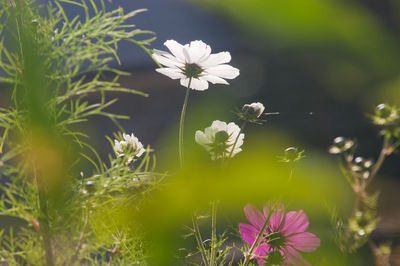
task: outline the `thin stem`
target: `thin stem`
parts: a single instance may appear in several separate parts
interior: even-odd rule
[[[180,120],[179,139],[179,152],[180,166],[182,169],[184,162],[184,153],[183,142],[184,122],[185,116],[188,102],[190,89],[191,82],[192,78],[190,78],[189,81],[185,96],[184,103],[182,108]]]
[[[216,233],[216,224],[217,206],[216,200],[212,201],[212,241],[211,247],[210,262],[210,266],[213,266],[216,262],[216,251],[215,249],[217,240]]]
[[[368,242],[369,245],[371,250],[373,251],[373,256],[375,263],[375,265],[380,266],[390,266],[389,257],[389,256],[382,253],[379,249],[373,242],[373,241],[369,239]]]
[[[44,189],[43,184],[41,184],[37,174],[36,168],[33,162],[34,177],[38,193],[38,203],[40,211],[40,214],[39,223],[41,226],[41,230],[43,239],[43,243],[45,251],[46,263],[47,266],[51,266],[55,265],[54,263],[54,259],[52,246],[51,241],[49,234],[49,230],[48,213],[47,206],[46,197]]]
[[[371,182],[381,167],[387,155],[388,155],[391,153],[390,144],[390,138],[385,136],[384,139],[383,146],[381,150],[378,158],[376,163],[375,164],[372,169],[368,180],[365,184],[364,188],[366,188]]]
[[[257,247],[260,237],[262,236],[267,225],[269,221],[269,218],[271,214],[271,212],[269,212],[268,216],[258,234],[255,240],[250,248],[250,249],[246,255],[245,253],[245,259],[243,263],[243,266],[247,266],[250,262],[250,260],[253,254],[254,249]]]
[[[195,213],[192,217],[193,231],[198,246],[204,263],[204,265],[209,265],[208,259],[206,253],[206,251],[204,247],[203,242],[198,225],[196,215],[195,217]]]
[[[288,182],[290,182],[293,176],[294,172],[294,166],[295,168],[294,162],[290,162],[290,173],[289,177]]]

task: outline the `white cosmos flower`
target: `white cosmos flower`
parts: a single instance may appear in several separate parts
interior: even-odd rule
[[[125,152],[128,152],[130,156],[132,157],[128,158],[128,163],[129,162],[141,156],[145,151],[143,144],[139,141],[137,137],[135,137],[133,133],[130,135],[124,133],[123,136],[123,140],[119,141],[118,140],[114,140],[114,149],[118,156],[121,157],[125,156]]]
[[[200,40],[193,41],[188,44],[182,45],[173,40],[167,40],[164,44],[169,49],[171,53],[157,50],[153,53],[153,57],[161,64],[166,67],[156,69],[156,71],[165,75],[173,79],[180,79],[180,85],[187,87],[191,78],[190,89],[203,91],[208,89],[208,82],[215,84],[230,84],[224,79],[234,79],[240,74],[238,69],[226,64],[231,61],[231,56],[229,52],[223,52],[211,54],[211,47]]]
[[[231,122],[228,124],[219,120],[215,120],[210,127],[207,127],[203,132],[199,130],[195,132],[195,141],[199,144],[203,146],[211,155],[211,159],[214,160],[224,158],[229,158],[232,148],[232,147],[238,137],[237,142],[233,150],[231,157],[242,151],[241,147],[243,143],[244,138],[244,134],[240,132],[240,128],[235,123]]]

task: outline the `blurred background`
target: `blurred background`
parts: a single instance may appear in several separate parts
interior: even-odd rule
[[[233,109],[258,100],[264,104],[267,112],[277,112],[281,114],[269,118],[267,123],[258,127],[249,127],[246,131],[247,138],[255,135],[264,142],[258,149],[265,148],[267,154],[279,156],[289,145],[305,149],[304,170],[321,165],[334,171],[324,176],[323,167],[315,171],[320,174],[320,182],[330,184],[334,178],[343,183],[344,179],[336,165],[336,158],[328,154],[327,150],[333,139],[338,136],[355,138],[359,144],[357,155],[376,158],[380,150],[381,140],[377,135],[378,130],[372,126],[367,114],[372,113],[375,106],[383,102],[400,105],[400,0],[290,0],[285,1],[267,0],[202,0],[195,1],[173,0],[114,0],[106,3],[109,10],[122,6],[127,12],[139,8],[148,8],[147,12],[138,15],[131,20],[141,29],[155,31],[157,38],[150,47],[166,51],[163,43],[170,38],[184,44],[197,39],[210,45],[214,52],[229,51],[232,55],[231,65],[240,69],[241,73],[229,86],[213,85],[205,92],[191,91],[185,135],[187,146],[194,137],[194,132],[210,125],[213,120],[234,121]],[[122,63],[120,67],[133,75],[121,78],[121,85],[148,93],[149,97],[121,94],[109,95],[120,99],[111,109],[115,112],[128,115],[132,118],[121,122],[127,133],[133,132],[145,145],[150,144],[156,151],[160,171],[168,169],[179,162],[170,162],[171,158],[177,158],[177,133],[179,117],[184,97],[184,88],[177,82],[155,72],[156,65],[144,51],[130,43],[120,43],[119,52]],[[394,252],[392,259],[394,265],[400,261],[400,213],[398,192],[400,188],[400,155],[395,154],[388,158],[372,188],[381,190],[379,213],[382,219],[373,237],[379,240],[393,240]],[[112,122],[104,119],[93,119],[85,128],[95,147],[105,147],[105,136],[117,130]],[[71,18],[83,12],[79,9],[69,5],[65,7]],[[350,190],[337,190],[336,198],[347,198]],[[0,98],[1,106],[7,105],[4,89]],[[98,151],[104,156],[112,151],[112,146]],[[352,200],[337,203],[351,208]],[[368,255],[368,248],[359,252]],[[368,258],[357,265],[366,265]],[[312,163],[317,158],[321,164]],[[243,148],[246,154],[246,139]]]

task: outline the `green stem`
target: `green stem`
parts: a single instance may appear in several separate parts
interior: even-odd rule
[[[212,240],[211,249],[210,262],[210,266],[212,266],[215,264],[216,256],[216,251],[215,249],[217,240],[216,233],[216,224],[217,204],[215,200],[213,201],[212,202]]]
[[[196,216],[195,214],[192,216],[193,232],[197,242],[198,247],[200,251],[204,264],[205,265],[209,265],[208,259],[206,253],[203,243],[202,239],[198,225]]]
[[[390,150],[391,147],[390,142],[390,137],[385,136],[384,138],[383,145],[376,163],[375,164],[372,169],[370,174],[369,178],[365,184],[364,190],[369,185],[376,175],[381,167],[387,155],[388,156],[389,155],[391,151]]]
[[[257,247],[260,237],[262,236],[267,225],[268,224],[271,213],[271,211],[270,211],[267,218],[264,223],[257,236],[254,242],[250,248],[250,249],[245,255],[245,259],[243,263],[243,266],[247,266],[250,262],[250,260],[253,254],[254,249]]]
[[[43,239],[43,245],[45,250],[46,264],[47,266],[51,266],[55,265],[54,262],[53,250],[50,235],[49,233],[50,229],[48,218],[47,199],[45,190],[44,185],[39,179],[37,173],[36,168],[33,163],[34,177],[38,194],[38,203],[40,212],[39,223],[41,226],[41,231]]]
[[[183,142],[184,122],[185,116],[188,102],[190,89],[190,86],[192,78],[190,78],[189,81],[185,96],[184,103],[182,108],[180,120],[179,139],[179,152],[180,166],[182,169],[184,162],[184,153]]]

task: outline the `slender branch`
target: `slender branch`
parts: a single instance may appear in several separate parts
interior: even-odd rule
[[[194,215],[192,216],[193,232],[195,237],[204,263],[204,265],[209,265],[208,259],[206,253],[206,251],[204,247],[203,242],[198,225],[196,216]]]
[[[185,116],[188,102],[190,89],[192,78],[190,78],[189,81],[185,96],[184,103],[182,108],[180,120],[179,139],[179,152],[180,166],[182,169],[184,162],[184,153],[183,142],[184,122]]]
[[[385,136],[384,138],[383,145],[376,163],[374,165],[371,171],[368,181],[366,182],[364,187],[366,188],[371,182],[381,167],[387,155],[388,155],[391,153],[390,142],[390,138]]]
[[[375,244],[369,238],[368,243],[373,253],[373,257],[376,265],[379,266],[390,266],[389,257],[388,255],[383,254]]]
[[[216,231],[216,224],[217,206],[216,200],[212,201],[212,238],[211,250],[210,259],[210,266],[213,266],[216,262],[216,251],[215,249],[217,240]]]

